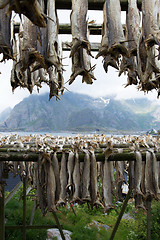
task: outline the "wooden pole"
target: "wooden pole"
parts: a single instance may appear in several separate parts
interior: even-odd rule
[[[88,9],[91,10],[102,10],[103,8],[104,0],[88,0]],[[71,0],[56,0],[56,8],[59,9],[71,9]],[[121,9],[122,11],[126,11],[128,7],[128,0],[120,0],[121,5]],[[140,10],[141,8],[141,6],[142,0],[137,0],[137,4],[139,8]]]
[[[23,235],[23,240],[26,240],[26,177],[23,177],[23,229],[22,227]]]
[[[19,189],[21,187],[23,183],[20,181],[13,189],[5,199],[5,205],[9,202],[14,195]]]
[[[31,224],[32,226],[34,217],[36,206],[36,200],[34,200],[32,210],[30,222],[30,226]]]
[[[128,201],[132,192],[132,190],[130,189],[127,194],[122,207],[120,213],[118,217],[115,225],[111,235],[110,240],[113,240],[116,233],[122,217],[126,208]]]
[[[57,225],[60,232],[60,234],[62,238],[62,240],[65,240],[65,237],[63,232],[62,227],[60,224],[59,220],[56,213],[55,212],[54,210],[53,212],[52,212],[55,219]]]
[[[147,199],[146,201],[147,215],[147,240],[151,240],[151,202],[152,200],[151,199]]]
[[[26,154],[17,152],[18,153],[11,153],[13,152],[8,153],[0,152],[0,161],[14,161],[37,162],[39,154],[37,153],[30,153]],[[134,152],[130,152],[118,153],[113,150],[113,154],[107,159],[110,161],[135,161],[135,154]],[[98,162],[102,162],[106,159],[105,158],[103,151],[101,152],[96,152],[95,150],[96,160]],[[84,160],[84,153],[79,152],[79,158],[80,162],[83,162]],[[160,152],[156,152],[158,153],[155,153],[157,160],[158,161],[160,161]],[[59,161],[61,161],[62,152],[58,152],[57,155]],[[146,158],[146,154],[144,151],[142,154],[142,159],[144,162]]]
[[[5,240],[5,212],[4,197],[4,182],[1,182],[0,185],[0,238],[1,240]]]

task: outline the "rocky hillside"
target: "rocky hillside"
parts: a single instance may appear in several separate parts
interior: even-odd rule
[[[147,130],[153,128],[160,129],[160,123],[159,119],[160,105],[156,105],[152,102],[146,99],[128,100],[119,101],[109,97],[95,99],[86,95],[74,93],[69,93],[65,93],[60,101],[56,101],[56,99],[52,99],[48,102],[48,93],[43,95],[32,95],[25,99],[14,107],[9,116],[0,126],[0,131],[46,131],[76,131],[93,130],[91,131],[100,130],[133,130],[131,131]]]

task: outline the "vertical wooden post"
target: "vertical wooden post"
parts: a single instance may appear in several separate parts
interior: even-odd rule
[[[61,226],[59,222],[59,220],[56,213],[54,212],[56,211],[51,212],[53,213],[56,223],[60,232],[60,234],[63,240],[65,240],[65,237]]]
[[[150,199],[146,201],[147,215],[147,240],[151,240],[151,201],[153,200]]]
[[[122,217],[126,208],[128,201],[132,192],[132,190],[130,189],[127,194],[121,209],[120,213],[118,217],[115,225],[111,235],[110,240],[113,240],[116,233]]]
[[[1,240],[5,240],[5,212],[4,197],[4,184],[2,181],[0,184],[0,191],[1,189],[0,196],[0,238]]]
[[[36,206],[36,200],[34,200],[32,210],[30,222],[30,226],[31,224],[32,226],[34,217]]]
[[[26,177],[23,177],[23,229],[22,227],[23,235],[23,240],[26,240]]]

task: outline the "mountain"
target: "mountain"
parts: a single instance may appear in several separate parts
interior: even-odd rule
[[[153,128],[160,128],[160,118],[159,120],[160,105],[156,105],[151,101],[145,99],[127,100],[117,100],[112,97],[101,97],[96,99],[89,96],[80,94],[67,92],[63,96],[60,101],[56,101],[56,99],[52,99],[48,102],[48,93],[43,95],[31,95],[15,106],[6,120],[0,124],[0,131],[65,131],[104,130],[130,130],[134,131],[147,130]]]
[[[0,113],[0,122],[4,122],[9,116],[9,114],[10,114],[12,109],[9,107],[7,108],[3,111]]]

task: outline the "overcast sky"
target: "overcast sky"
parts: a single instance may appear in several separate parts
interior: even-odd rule
[[[155,101],[157,101],[157,95],[156,91],[151,92],[148,94],[144,95],[144,93],[137,90],[135,86],[131,86],[124,88],[127,78],[125,75],[118,77],[118,72],[110,67],[108,73],[106,74],[103,68],[102,61],[102,56],[98,59],[92,59],[92,66],[96,63],[96,69],[94,70],[94,74],[97,79],[91,86],[81,82],[81,77],[77,77],[75,81],[69,87],[66,83],[66,87],[70,90],[69,91],[87,94],[94,97],[110,95],[112,94],[116,96],[116,98],[133,98],[146,97]],[[20,102],[24,97],[28,97],[30,95],[28,91],[21,88],[16,89],[12,94],[12,89],[10,83],[10,74],[12,66],[12,61],[7,61],[5,64],[3,63],[0,64],[0,80],[1,84],[0,91],[0,112],[4,110],[8,106],[12,107],[16,104]],[[67,70],[64,73],[65,82],[68,81],[71,74],[71,59],[67,56],[69,56],[69,52],[64,52],[63,55],[64,59],[63,64],[68,66],[63,67]],[[94,20],[98,23],[103,23],[103,16],[102,11],[89,11],[89,21]],[[70,11],[62,11],[58,11],[59,23],[69,23],[70,19]],[[101,36],[91,36],[90,41],[93,42],[101,42]],[[45,92],[49,92],[49,86],[44,85],[40,91],[40,95]],[[66,36],[62,35],[64,36],[60,36],[60,40],[66,40],[71,41],[71,36]],[[124,13],[122,16],[122,23],[124,23],[125,19]],[[32,93],[36,95],[37,91],[35,87]],[[94,57],[96,54],[94,51],[93,53]]]

